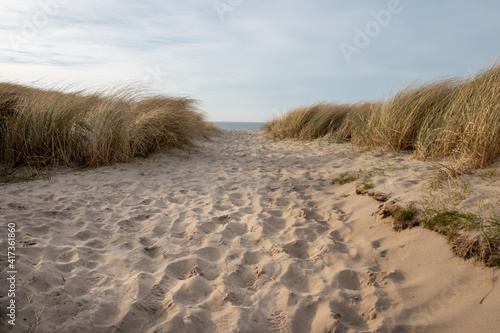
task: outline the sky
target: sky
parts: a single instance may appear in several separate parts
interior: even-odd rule
[[[468,76],[500,59],[500,0],[469,1],[465,0],[307,0],[156,0],[26,0],[20,1],[0,0],[0,81],[66,89],[107,89],[118,86],[136,86],[167,95],[188,96],[199,101],[199,107],[210,121],[266,122],[293,108],[318,102],[352,103],[387,98],[409,84],[456,76]]]

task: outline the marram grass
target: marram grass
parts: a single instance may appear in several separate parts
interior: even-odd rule
[[[136,157],[142,157],[166,147],[189,147],[195,140],[207,134],[207,124],[204,120],[204,115],[197,110],[195,101],[189,98],[152,95],[129,88],[123,89],[109,93],[87,93],[83,91],[74,93],[65,93],[59,90],[38,89],[14,84],[0,83],[0,162],[11,167],[26,165],[34,166],[54,164],[62,164],[70,166],[94,167],[132,160]]]
[[[467,168],[480,168],[492,163],[500,154],[500,65],[495,64],[466,79],[452,79],[438,80],[419,86],[411,85],[403,89],[386,101],[346,104],[323,103],[298,108],[268,123],[264,128],[271,137],[279,139],[288,138],[308,140],[326,136],[335,138],[339,141],[350,141],[355,144],[365,146],[383,146],[399,150],[412,149],[420,159],[450,156],[458,157]]]
[[[335,132],[343,122],[350,109],[350,105],[345,105],[330,103],[318,103],[311,106],[299,108],[290,112],[283,117],[275,119],[266,125],[264,129],[274,137],[278,139],[291,138],[307,140],[325,136]]]

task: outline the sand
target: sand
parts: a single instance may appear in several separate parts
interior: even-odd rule
[[[260,131],[227,131],[189,152],[174,150],[132,163],[53,175],[50,179],[0,186],[0,221],[3,229],[10,221],[17,224],[17,317],[15,327],[6,323],[7,289],[5,257],[7,250],[6,229],[1,232],[0,332],[88,332],[471,332],[500,332],[500,289],[497,281],[498,271],[454,256],[444,236],[419,228],[396,232],[376,214],[381,203],[368,196],[355,195],[355,184],[331,185],[329,181],[343,171],[363,168],[390,169],[389,174],[376,176],[375,189],[406,201],[416,196],[433,169],[431,162],[416,161],[410,154],[356,151],[350,144],[336,144],[323,140],[308,143],[266,140]],[[487,194],[495,193],[483,186]]]

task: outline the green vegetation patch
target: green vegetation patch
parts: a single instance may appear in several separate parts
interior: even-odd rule
[[[411,228],[419,225],[420,223],[417,218],[417,210],[413,202],[406,207],[397,206],[394,212],[394,223],[393,228],[398,231]]]
[[[345,171],[340,174],[340,175],[336,177],[331,180],[331,185],[339,184],[342,185],[352,182],[353,182],[361,178],[363,172],[359,171]]]
[[[357,188],[359,188],[365,190],[373,189],[375,187],[372,179],[370,178],[366,178],[361,181],[362,182],[357,183]]]

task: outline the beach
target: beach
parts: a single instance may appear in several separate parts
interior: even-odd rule
[[[360,149],[349,143],[339,144],[325,138],[308,142],[267,139],[261,131],[225,130],[189,150],[174,149],[131,162],[85,170],[73,169],[31,182],[0,186],[0,219],[2,228],[13,222],[16,226],[16,326],[7,324],[8,282],[4,277],[0,282],[0,332],[343,332],[499,332],[500,290],[498,286],[498,270],[455,255],[444,236],[419,227],[395,233],[388,219],[379,214],[382,202],[369,195],[356,195],[356,183],[331,184],[331,180],[346,171],[364,169],[373,171],[373,190],[406,203],[418,199],[435,168],[434,162],[416,160],[411,153]],[[499,185],[491,184],[476,175],[470,175],[472,187],[490,203],[498,205]],[[0,247],[3,259],[8,248],[6,231],[1,232]],[[7,266],[2,263],[1,277],[7,276]]]

